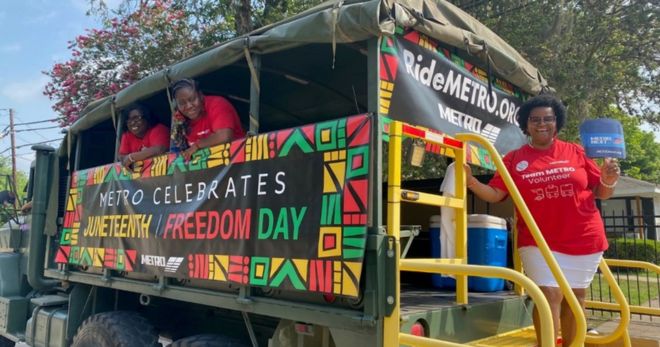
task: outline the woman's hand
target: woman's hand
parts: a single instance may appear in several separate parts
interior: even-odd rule
[[[124,156],[121,161],[122,164],[125,168],[130,169],[134,161],[131,155],[131,154]]]
[[[184,158],[185,162],[188,162],[191,158],[194,153],[198,150],[199,150],[199,146],[195,143],[193,143],[188,149],[184,150],[181,154]]]
[[[610,158],[605,158],[600,168],[601,172],[600,183],[594,189],[595,196],[600,199],[606,199],[610,198],[613,194],[616,183],[620,176],[620,169],[617,160]]]
[[[465,174],[466,184],[468,188],[472,188],[479,181],[473,176],[472,171],[470,165],[466,164],[464,164],[464,170]]]
[[[506,197],[507,193],[501,190],[482,183],[476,178],[472,174],[471,168],[468,164],[464,164],[464,168],[466,183],[467,188],[471,191],[481,199],[488,202],[493,203],[500,202]]]
[[[614,186],[618,180],[620,176],[620,170],[617,159],[611,158],[605,158],[601,167],[601,184],[608,186]]]

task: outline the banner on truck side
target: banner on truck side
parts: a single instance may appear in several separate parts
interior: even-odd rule
[[[480,134],[489,140],[502,155],[524,144],[526,140],[516,121],[516,116],[521,103],[522,93],[507,82],[499,79],[494,79],[490,89],[487,80],[487,73],[444,48],[428,37],[413,30],[403,31],[399,29],[393,37],[383,37],[380,49],[380,114],[395,119],[441,131],[449,135],[468,132]]]
[[[358,296],[368,223],[368,177],[370,170],[370,154],[372,118],[363,115],[269,133],[198,151],[187,164],[180,155],[169,154],[146,161],[131,172],[115,164],[74,172],[67,201],[64,226],[55,260],[59,263],[162,275],[185,279],[200,279],[291,290],[327,293],[351,297]]]

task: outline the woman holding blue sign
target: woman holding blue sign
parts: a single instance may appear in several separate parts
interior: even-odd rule
[[[581,146],[559,140],[556,136],[566,122],[566,109],[560,101],[551,95],[539,95],[528,100],[520,107],[517,120],[521,129],[529,138],[529,143],[505,155],[503,161],[508,170],[575,294],[584,310],[586,291],[592,280],[602,256],[608,245],[601,216],[594,199],[606,199],[611,196],[620,174],[617,162],[606,158],[601,167],[588,157]],[[550,304],[556,337],[560,326],[564,345],[571,345],[575,335],[575,318],[563,297],[558,284],[544,260],[525,222],[520,218],[517,225],[519,253],[526,273],[542,290]],[[489,202],[503,201],[508,195],[506,187],[500,175],[496,173],[492,180],[487,184],[480,183],[467,169],[467,187],[480,198]],[[538,332],[538,316],[535,309],[534,322]]]

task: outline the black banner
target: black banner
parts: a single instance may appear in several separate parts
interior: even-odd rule
[[[172,277],[226,281],[244,284],[357,296],[366,236],[371,119],[364,115],[266,134],[198,151],[187,164],[180,155],[171,154],[147,160],[130,172],[116,164],[76,172],[73,178],[56,262],[129,271],[162,274]]]
[[[443,49],[431,40],[415,31],[411,31],[404,34],[384,39],[381,46],[381,113],[394,119],[435,129],[450,135],[463,132],[473,132],[486,137],[502,155],[524,144],[526,140],[515,119],[521,101],[513,92],[513,87],[505,82],[498,80],[496,85],[512,89],[507,93],[494,85],[489,88],[485,72]]]

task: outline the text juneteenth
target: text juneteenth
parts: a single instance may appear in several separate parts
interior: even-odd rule
[[[165,216],[164,229],[156,233],[164,239],[201,240],[217,239],[226,240],[248,240],[252,238],[252,209],[235,209],[237,210],[211,211],[199,211],[184,213],[173,213]],[[149,238],[149,231],[153,221],[152,215],[135,214],[137,215],[120,215],[90,216],[86,227],[83,232],[83,236],[96,237],[123,238]],[[257,227],[257,239],[282,240],[298,240],[300,236],[300,229],[308,207],[282,207],[278,209],[262,208],[258,210]]]

